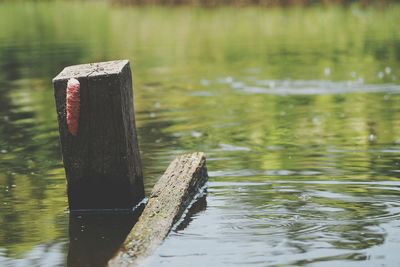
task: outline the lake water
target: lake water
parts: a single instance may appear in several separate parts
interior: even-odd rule
[[[206,152],[209,174],[208,193],[196,203],[151,259],[150,266],[351,266],[400,266],[400,115],[400,5],[384,9],[349,7],[271,8],[227,8],[209,9],[176,7],[114,7],[104,2],[10,2],[0,4],[0,266],[103,266],[116,250],[135,221],[135,215],[124,214],[114,215],[106,214],[70,216],[68,212],[64,170],[62,166],[51,79],[67,65],[129,58],[133,67],[135,107],[147,193],[175,156],[190,151]]]

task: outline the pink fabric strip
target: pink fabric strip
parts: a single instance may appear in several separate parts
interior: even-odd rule
[[[80,108],[80,84],[78,80],[74,78],[72,78],[68,80],[67,87],[66,102],[67,122],[67,126],[69,131],[72,135],[76,136],[78,132],[78,127]]]

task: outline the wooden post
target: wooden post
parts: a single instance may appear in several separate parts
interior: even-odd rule
[[[144,189],[141,163],[135,125],[131,72],[128,60],[106,62],[71,66],[64,69],[53,81],[63,159],[68,185],[68,197],[70,210],[95,209],[131,209],[144,198]],[[80,82],[79,116],[77,132],[70,131],[67,125],[66,102],[66,96],[67,81],[72,78],[76,78]]]
[[[187,154],[179,157],[174,160],[153,188],[147,204],[138,221],[130,232],[121,249],[114,259],[111,259],[108,266],[117,267],[137,266],[142,264],[141,260],[150,255],[165,238],[174,226],[179,220],[184,212],[206,182],[208,178],[206,166],[206,161],[203,153],[197,152],[198,153]]]

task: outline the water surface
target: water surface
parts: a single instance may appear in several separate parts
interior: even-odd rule
[[[134,221],[134,216],[123,215],[113,218],[107,215],[72,217],[67,213],[64,170],[62,166],[51,80],[63,67],[74,64],[128,58],[133,66],[137,122],[147,193],[175,155],[192,151],[204,151],[207,155],[209,174],[208,194],[198,202],[157,251],[151,261],[151,266],[335,266],[395,266],[400,264],[400,257],[397,252],[400,239],[400,34],[400,6],[383,9],[350,7],[272,8],[224,8],[214,9],[158,7],[126,7],[110,6],[105,2],[41,3],[0,3],[0,223],[0,266],[100,266],[113,253]]]

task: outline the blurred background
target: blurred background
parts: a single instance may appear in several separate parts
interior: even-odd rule
[[[190,0],[30,1],[2,0],[0,7],[0,266],[104,266],[131,227],[135,216],[70,216],[67,210],[65,175],[61,159],[53,91],[51,81],[64,67],[77,64],[129,58],[133,71],[136,116],[147,193],[175,155],[191,151],[204,151],[207,155],[209,175],[208,194],[173,232],[152,258],[151,266],[315,266],[396,266],[400,264],[398,245],[400,241],[400,53],[400,1],[222,0]]]

